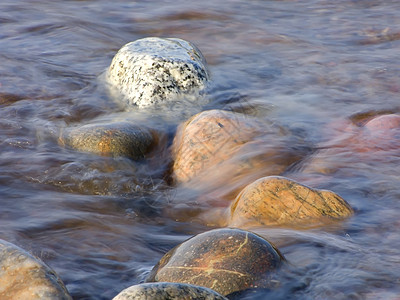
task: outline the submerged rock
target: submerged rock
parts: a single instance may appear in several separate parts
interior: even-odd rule
[[[115,300],[135,300],[133,299],[142,300],[163,300],[167,299],[174,300],[189,300],[193,299],[204,300],[227,300],[227,298],[208,288],[188,284],[178,283],[159,282],[155,283],[146,283],[132,286],[124,290],[112,299]]]
[[[205,88],[209,77],[205,60],[202,54],[192,43],[176,38],[163,38],[152,37],[137,40],[127,44],[120,49],[113,59],[107,73],[107,80],[113,88],[119,92],[127,106],[135,106],[144,107],[168,101],[180,99],[184,97],[192,97],[194,101],[197,95]]]
[[[61,135],[59,140],[61,144],[83,152],[89,152],[105,156],[110,156],[114,157],[119,156],[126,156],[135,159],[143,158],[145,154],[149,152],[156,141],[153,133],[146,129],[127,122],[116,122],[118,123],[104,124],[94,124],[84,125],[79,127],[66,129]]]
[[[279,268],[285,260],[278,250],[266,240],[255,234],[247,231],[226,228],[212,230],[195,236],[184,242],[168,252],[152,270],[147,281],[170,282],[176,282],[192,284],[210,288],[225,296],[236,291],[244,290],[249,288],[266,287],[272,286],[271,281],[272,272]]]
[[[338,195],[330,191],[313,189],[284,177],[274,176],[268,176],[260,179],[250,184],[240,193],[232,204],[230,210],[230,217],[229,226],[243,227],[264,225],[273,226],[312,227],[325,222],[336,220],[343,219],[352,215],[353,211],[349,204]]]
[[[6,241],[0,240],[0,299],[4,300],[8,299],[12,300],[17,299],[36,299],[73,300],[69,294],[64,285],[55,272],[38,259],[34,257],[20,248]]]
[[[366,116],[354,117],[353,123],[347,120],[335,128],[335,134],[325,142],[319,145],[320,150],[313,155],[307,162],[303,168],[303,173],[314,173],[331,174],[337,172],[345,173],[347,176],[352,174],[351,168],[359,164],[372,164],[375,162],[387,161],[388,157],[397,157],[400,153],[400,115],[396,114],[370,115],[366,113]]]

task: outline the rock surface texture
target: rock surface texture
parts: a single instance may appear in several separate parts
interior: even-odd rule
[[[4,300],[29,299],[39,299],[72,300],[72,298],[55,272],[38,259],[33,257],[22,249],[6,241],[0,240],[0,299]]]
[[[91,124],[65,130],[59,139],[60,143],[67,146],[80,151],[93,153],[105,156],[126,156],[135,159],[143,158],[146,153],[150,150],[155,142],[154,135],[148,130],[127,122],[117,122],[119,123],[103,124]]]
[[[132,286],[124,290],[112,299],[115,300],[163,300],[167,299],[174,300],[190,300],[194,299],[201,300],[228,300],[225,297],[210,289],[203,287],[188,284],[176,283],[159,282],[155,283],[146,283]]]
[[[173,164],[172,171],[172,177],[175,183],[199,193],[198,203],[210,202],[211,206],[227,206],[245,186],[257,179],[264,176],[280,174],[289,166],[301,158],[304,153],[299,141],[293,139],[291,133],[275,123],[269,122],[262,122],[255,118],[238,113],[215,109],[196,114],[187,121],[179,126],[172,147]]]
[[[313,189],[284,177],[270,176],[258,180],[245,187],[232,204],[230,210],[231,215],[229,225],[243,228],[247,227],[264,225],[271,226],[312,227],[322,223],[334,220],[343,219],[352,215],[353,211],[349,204],[338,195],[330,191]]]
[[[127,44],[120,49],[113,59],[107,73],[107,80],[113,88],[117,90],[122,97],[124,103],[128,106],[135,106],[144,107],[168,101],[180,99],[187,97],[195,101],[197,96],[206,86],[209,77],[204,57],[198,49],[191,43],[177,38],[162,38],[151,37],[140,39]]]
[[[168,252],[153,269],[149,276],[148,281],[159,281],[176,282],[192,284],[210,288],[225,296],[234,292],[252,288],[271,286],[271,273],[282,265],[284,259],[277,249],[266,240],[255,234],[243,230],[226,228],[212,230],[193,237]]]

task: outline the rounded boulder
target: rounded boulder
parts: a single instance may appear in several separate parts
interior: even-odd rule
[[[41,261],[20,248],[3,240],[0,240],[0,299],[42,299],[73,300],[66,288],[56,273]]]
[[[349,204],[338,195],[331,191],[314,189],[284,177],[276,176],[268,176],[255,181],[244,188],[232,204],[230,208],[230,215],[229,226],[246,227],[258,226],[262,225],[271,226],[313,227],[322,223],[346,218],[352,215],[353,211]]]
[[[259,287],[271,287],[271,275],[283,264],[284,258],[274,246],[262,237],[250,232],[238,229],[225,228],[212,230],[195,236],[184,242],[168,252],[152,270],[147,281],[154,282],[175,282],[191,284],[207,287],[225,296],[234,292]]]
[[[110,156],[114,157],[121,156],[126,156],[133,159],[141,159],[151,150],[153,145],[156,141],[153,133],[149,130],[127,122],[116,122],[118,123],[102,124],[90,124],[64,130],[61,135],[59,141],[63,145],[84,152],[88,152],[104,156]]]
[[[205,60],[199,49],[191,43],[181,39],[175,38],[165,38],[149,37],[130,42],[121,48],[114,57],[106,75],[106,80],[110,85],[112,91],[116,90],[122,97],[119,97],[127,108],[133,106],[143,107],[184,98],[190,98],[195,101],[198,94],[205,89],[209,78]]]

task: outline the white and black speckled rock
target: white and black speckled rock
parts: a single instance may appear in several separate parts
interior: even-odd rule
[[[191,43],[181,39],[175,38],[162,38],[150,37],[131,42],[122,47],[114,57],[106,75],[106,79],[113,89],[119,91],[121,101],[128,106],[136,106],[143,107],[184,98],[191,99],[195,99],[206,86],[209,77],[204,57],[198,49]]]
[[[69,294],[64,285],[55,272],[41,261],[20,248],[3,240],[0,240],[0,299],[37,299],[72,300],[72,298]]]
[[[148,153],[156,142],[155,134],[149,130],[128,122],[113,122],[115,123],[95,124],[91,124],[65,129],[60,136],[59,141],[61,144],[83,152],[89,152],[104,156],[110,156],[114,157],[121,156],[126,156],[135,159],[143,158],[146,153]]]
[[[124,290],[116,296],[113,300],[163,300],[167,299],[172,300],[189,300],[193,299],[204,300],[227,300],[227,298],[208,288],[193,285],[189,284],[177,283],[157,282],[159,283],[146,283],[132,286]]]

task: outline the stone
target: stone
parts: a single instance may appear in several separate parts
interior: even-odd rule
[[[60,144],[84,152],[88,152],[104,156],[110,156],[114,157],[121,156],[125,156],[136,160],[144,157],[152,148],[156,141],[155,135],[151,131],[128,122],[115,122],[117,123],[103,124],[90,124],[72,128],[65,129],[61,134],[59,140]]]
[[[0,240],[0,299],[6,300],[7,299],[13,300],[20,299],[36,299],[73,300],[66,288],[56,273],[40,260],[34,257],[22,249],[14,245],[3,240]]]
[[[261,122],[256,118],[233,112],[215,109],[201,112],[179,126],[172,147],[172,155],[174,162],[172,168],[172,178],[175,183],[200,193],[202,198],[199,202],[204,203],[210,200],[214,208],[217,202],[212,199],[221,199],[221,206],[227,206],[226,201],[232,201],[244,186],[263,176],[281,174],[289,166],[300,159],[303,154],[301,147],[297,147],[297,141],[291,142],[291,136],[289,132],[277,124],[266,121]]]
[[[347,218],[353,214],[353,210],[347,202],[332,191],[313,189],[297,182],[284,177],[276,176],[268,176],[255,181],[247,186],[243,190],[237,197],[230,207],[230,217],[229,226],[244,228],[255,226],[269,226],[312,227],[319,225],[325,222],[330,222]]]
[[[263,238],[253,233],[238,229],[223,228],[211,230],[197,235],[187,240],[165,254],[151,272],[147,282],[175,282],[192,284],[209,288],[225,296],[234,292],[254,288],[270,287],[274,285],[271,280],[273,272],[281,266],[285,260],[283,256],[273,245]]]
[[[351,167],[361,163],[373,164],[382,161],[387,161],[388,157],[399,155],[400,143],[400,115],[391,113],[379,115],[370,115],[373,113],[365,113],[365,115],[357,116],[351,122],[347,120],[342,123],[331,138],[318,146],[319,150],[307,162],[303,169],[303,173],[313,173],[332,174],[340,171],[347,174],[352,174]]]
[[[112,88],[112,90],[117,90],[123,103],[128,107],[136,106],[141,107],[145,107],[176,100],[187,98],[195,101],[198,96],[206,87],[209,77],[205,60],[201,52],[191,43],[181,39],[175,38],[164,38],[150,37],[134,41],[127,44],[120,49],[113,59],[106,75],[106,79]]]
[[[188,284],[161,282],[154,283],[145,283],[132,286],[119,293],[113,300],[163,300],[167,299],[174,300],[189,300],[193,299],[204,300],[227,300],[227,298],[208,288]]]
[[[174,159],[173,174],[175,181],[180,182],[187,182],[204,171],[229,159],[243,145],[251,141],[255,136],[259,135],[260,126],[240,114],[221,110],[212,110],[198,113],[178,128],[172,147],[172,151]]]

